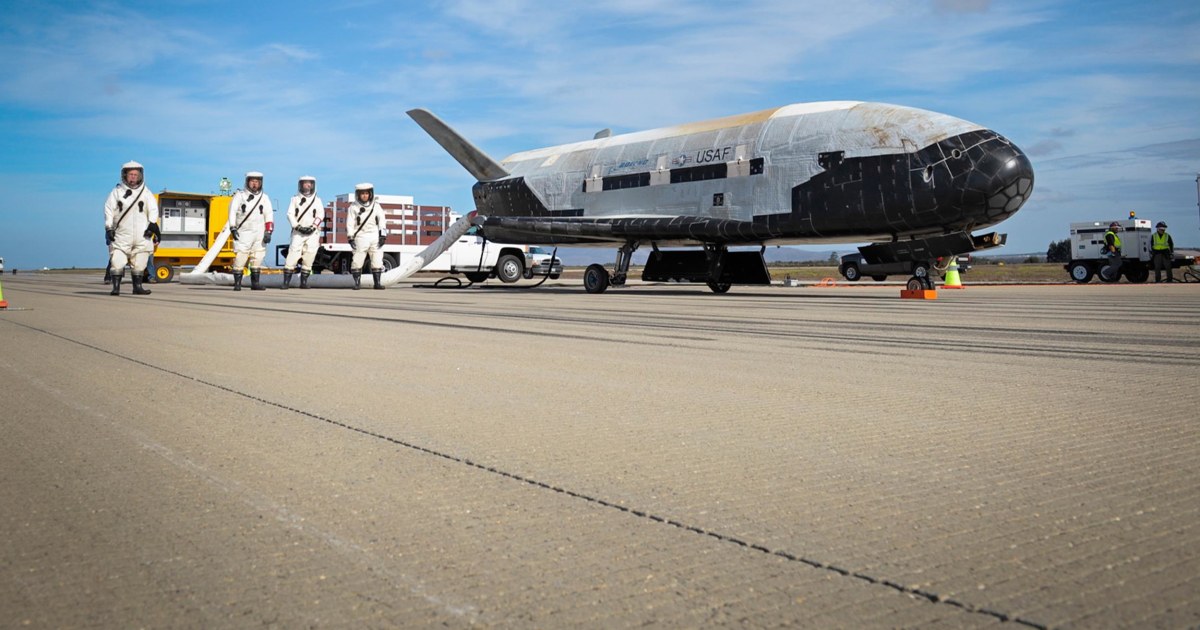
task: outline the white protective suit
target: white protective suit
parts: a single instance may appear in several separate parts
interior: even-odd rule
[[[360,271],[366,255],[370,253],[370,262],[372,271],[383,271],[383,252],[379,245],[379,235],[386,235],[384,210],[374,198],[365,204],[355,201],[349,207],[347,215],[347,236],[352,238],[353,255],[351,267],[352,272]]]
[[[263,240],[267,224],[273,223],[273,207],[269,197],[262,191],[253,194],[247,190],[239,189],[233,194],[230,205],[228,226],[232,229],[237,229],[238,237],[234,242],[235,259],[233,265],[234,273],[240,273],[246,266],[248,258],[251,270],[260,269],[266,252]]]
[[[298,262],[305,273],[311,272],[313,261],[320,245],[321,231],[325,216],[324,202],[314,193],[310,195],[296,194],[292,198],[287,211],[287,216],[292,229],[291,239],[284,269],[293,270]],[[302,227],[313,228],[313,233],[306,235],[296,229]]]
[[[138,187],[131,188],[123,182],[117,184],[105,202],[105,230],[113,229],[115,233],[111,247],[110,262],[109,267],[112,274],[123,274],[126,264],[132,264],[134,274],[140,276],[145,269],[149,257],[154,251],[153,240],[144,236],[150,223],[157,223],[159,219],[159,210],[155,196],[146,186],[143,180]]]

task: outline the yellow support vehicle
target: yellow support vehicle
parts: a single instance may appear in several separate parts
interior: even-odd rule
[[[203,257],[211,245],[227,224],[231,196],[165,191],[157,195],[160,213],[161,240],[154,254],[154,264],[151,276],[154,282],[170,282],[181,267],[195,266]],[[212,264],[211,269],[216,270],[230,267],[234,257],[231,238],[222,248]]]

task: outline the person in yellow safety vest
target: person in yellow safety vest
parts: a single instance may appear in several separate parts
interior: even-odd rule
[[[1161,270],[1165,269],[1167,276],[1167,282],[1174,282],[1172,267],[1174,255],[1174,246],[1172,237],[1166,231],[1167,223],[1159,221],[1156,226],[1156,232],[1151,235],[1151,251],[1156,283],[1161,282]]]
[[[1101,253],[1108,258],[1108,265],[1101,269],[1100,273],[1103,279],[1111,282],[1116,282],[1119,278],[1119,273],[1122,262],[1121,247],[1121,240],[1117,234],[1121,229],[1119,223],[1115,222],[1110,223],[1109,230],[1105,233],[1104,238],[1105,243]]]

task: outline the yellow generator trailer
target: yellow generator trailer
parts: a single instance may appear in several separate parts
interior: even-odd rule
[[[204,256],[210,246],[225,227],[229,217],[230,196],[164,191],[157,195],[160,213],[161,240],[154,254],[154,266],[151,277],[157,282],[170,282],[181,267],[195,266]],[[212,263],[211,269],[216,270],[230,267],[234,258],[232,239],[228,239]]]

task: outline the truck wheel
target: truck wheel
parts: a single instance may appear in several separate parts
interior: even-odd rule
[[[554,273],[549,275],[549,279],[556,280],[560,278],[561,274]]]
[[[846,265],[843,269],[842,274],[847,281],[855,282],[861,279],[861,272],[856,264],[851,263]]]
[[[874,275],[873,274],[872,279],[877,282],[882,282],[886,280],[888,276],[884,275]]]
[[[388,272],[399,266],[395,254],[391,253],[385,253],[382,258],[383,272]]]
[[[170,265],[156,265],[154,272],[155,283],[170,283],[175,274],[174,268]]]
[[[1083,284],[1090,282],[1094,274],[1092,267],[1088,263],[1082,262],[1072,262],[1069,267],[1069,273],[1073,280],[1078,283]]]
[[[496,274],[498,279],[505,283],[511,283],[515,282],[521,278],[524,272],[524,266],[520,259],[511,254],[507,254],[500,257],[497,263],[496,270]]]
[[[481,283],[485,282],[489,279],[490,273],[483,271],[471,271],[469,272],[464,272],[464,276],[472,283]]]
[[[587,293],[596,294],[603,293],[609,286],[610,278],[609,273],[603,265],[597,264],[591,264],[586,269],[584,275],[584,287]]]

